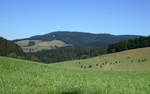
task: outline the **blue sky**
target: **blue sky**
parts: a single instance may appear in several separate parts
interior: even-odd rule
[[[0,36],[4,37],[8,39],[13,39],[30,37],[30,36],[43,34],[55,31],[78,31],[82,32],[101,33],[109,33],[118,35],[123,34],[149,35],[150,35],[150,0],[0,0]]]

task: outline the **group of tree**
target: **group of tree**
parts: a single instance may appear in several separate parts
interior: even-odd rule
[[[16,44],[1,37],[0,38],[0,56],[6,56],[18,58],[25,58],[25,54],[21,48],[22,47],[20,47]]]
[[[29,59],[42,62],[49,63],[53,63],[63,61],[70,60],[79,59],[83,59],[96,56],[100,55],[105,53],[106,51],[100,48],[82,48],[66,47],[61,47],[63,48],[59,48],[50,50],[45,50],[32,53],[29,53],[27,54],[28,58]]]
[[[131,49],[140,48],[146,47],[150,47],[150,36],[146,37],[141,37],[133,39],[132,39],[121,41],[117,43],[109,45],[108,49],[107,50],[108,53],[111,53],[118,52]]]

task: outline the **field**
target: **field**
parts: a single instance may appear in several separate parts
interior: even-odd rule
[[[22,41],[18,41],[15,43],[22,47],[24,52],[35,52],[43,50],[53,49],[56,47],[54,46],[61,47],[69,46],[69,45],[62,41],[58,40],[47,41],[35,40],[20,40]],[[28,46],[29,42],[34,42],[35,44],[36,45]]]
[[[138,49],[126,51],[123,52],[106,55],[100,56],[94,58],[82,60],[69,61],[55,64],[50,64],[48,65],[35,62],[28,61],[15,59],[4,57],[0,57],[0,94],[149,94],[150,90],[150,68],[149,70],[150,64],[150,48],[141,48],[143,49]],[[117,62],[115,61],[119,62],[121,63],[115,63]],[[93,67],[88,67],[91,65]],[[102,65],[102,67],[99,66]],[[83,66],[82,68],[80,67]]]
[[[130,50],[116,53],[104,55],[88,59],[78,60],[69,61],[60,63],[58,63],[55,65],[61,66],[67,68],[65,67],[71,68],[69,67],[74,68],[80,68],[80,70],[82,66],[82,69],[89,69],[89,66],[91,66],[90,69],[94,69],[109,70],[150,70],[150,47],[146,47],[148,48],[143,48]]]

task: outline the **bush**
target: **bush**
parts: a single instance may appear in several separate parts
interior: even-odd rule
[[[8,54],[8,57],[17,58],[18,57],[15,53],[12,53]]]

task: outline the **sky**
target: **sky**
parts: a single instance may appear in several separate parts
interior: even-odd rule
[[[56,31],[77,31],[81,32],[100,33],[108,33],[118,35],[128,34],[133,35],[150,35],[150,0],[0,0],[0,36],[11,40],[13,39],[26,38],[35,35],[39,35],[48,33]]]

